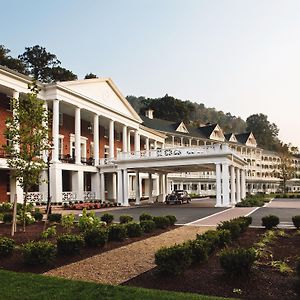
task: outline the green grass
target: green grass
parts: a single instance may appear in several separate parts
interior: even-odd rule
[[[86,299],[113,300],[133,300],[137,299],[154,300],[158,299],[169,300],[181,300],[185,299],[194,300],[204,300],[223,299],[223,298],[203,296],[195,294],[171,292],[121,286],[100,285],[100,284],[79,281],[75,281],[27,273],[16,273],[8,271],[0,270],[0,278],[1,286],[0,291],[1,299],[16,299],[29,300],[36,299],[40,300],[49,299],[53,300],[58,299],[63,299],[82,300]]]

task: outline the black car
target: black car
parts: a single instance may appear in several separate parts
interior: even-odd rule
[[[167,195],[165,200],[166,204],[181,204],[185,202],[188,203],[191,201],[191,198],[187,192],[188,191],[182,190],[176,190],[169,194]]]

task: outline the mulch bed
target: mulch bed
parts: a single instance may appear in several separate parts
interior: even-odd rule
[[[190,292],[216,296],[231,297],[243,299],[300,299],[297,295],[300,291],[300,283],[297,279],[295,273],[288,275],[283,275],[273,268],[268,266],[255,266],[249,277],[243,278],[244,277],[232,278],[224,274],[219,262],[217,252],[209,257],[208,261],[200,265],[190,267],[184,274],[177,277],[168,275],[160,274],[156,268],[142,274],[124,283],[125,285],[184,292]],[[296,262],[296,258],[300,253],[300,234],[295,235],[296,230],[286,230],[290,237],[280,237],[274,242],[269,245],[274,256],[273,260],[284,260],[291,267],[295,270]],[[240,246],[243,247],[249,247],[259,240],[261,235],[266,231],[263,229],[255,229],[249,228],[232,247]]]
[[[18,272],[22,272],[43,273],[52,269],[78,261],[117,248],[151,237],[176,228],[177,227],[173,226],[165,230],[157,229],[152,233],[144,233],[141,237],[133,238],[128,238],[122,242],[108,242],[103,248],[99,247],[92,248],[87,246],[83,248],[80,255],[68,256],[57,256],[55,260],[51,265],[31,266],[24,264],[22,258],[22,254],[20,248],[15,249],[13,255],[4,259],[0,259],[0,269],[4,269]],[[26,232],[23,232],[21,226],[18,226],[17,231],[13,238],[18,246],[29,241],[36,240],[42,240],[40,236],[43,230],[44,222],[37,222],[37,223],[26,226]],[[11,224],[0,224],[0,237],[5,236],[11,238]],[[58,235],[67,232],[60,224],[50,224],[47,228],[51,225],[56,225],[56,230]],[[80,234],[79,229],[75,227],[71,232],[75,234]],[[55,243],[55,239],[51,240]]]

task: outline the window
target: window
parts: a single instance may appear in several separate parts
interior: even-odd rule
[[[109,146],[105,145],[104,148],[104,158],[109,158]]]
[[[108,128],[104,128],[104,137],[107,138],[108,138],[109,134]]]
[[[116,139],[117,141],[121,141],[121,132],[116,132]]]

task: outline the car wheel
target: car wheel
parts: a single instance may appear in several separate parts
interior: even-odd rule
[[[166,204],[169,205],[169,201],[166,201]]]

